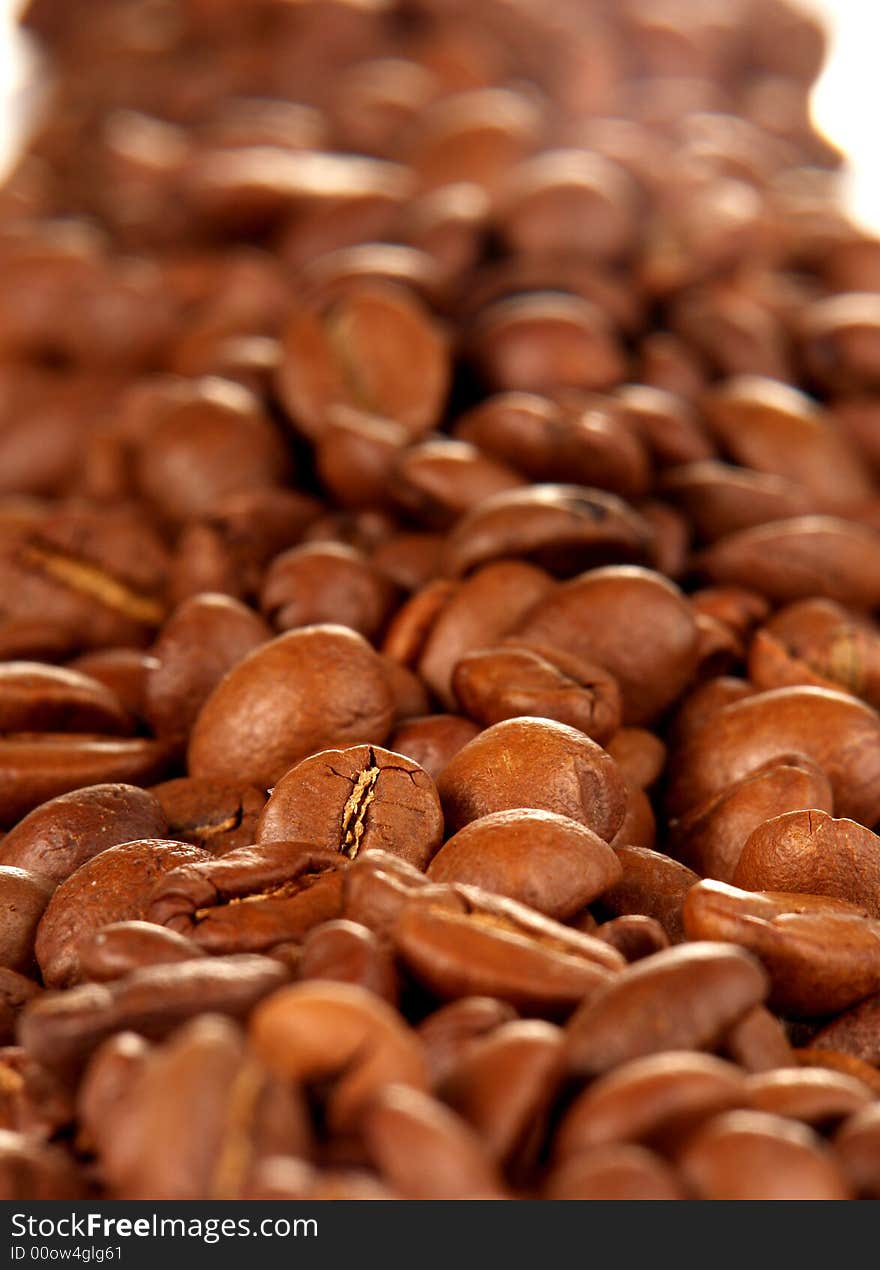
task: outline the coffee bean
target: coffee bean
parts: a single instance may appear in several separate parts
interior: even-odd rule
[[[251,652],[230,671],[209,696],[194,724],[188,752],[190,775],[225,780],[244,780],[268,789],[302,757],[333,744],[384,739],[391,724],[391,694],[377,657],[362,638],[344,627],[316,626],[289,632]],[[320,691],[315,691],[316,673],[321,683]]]
[[[443,824],[437,792],[432,781],[418,766],[402,756],[371,746],[356,746],[346,750],[326,750],[298,764],[276,785],[260,819],[257,837],[262,842],[297,839],[320,844],[323,849],[338,852],[343,858],[356,859],[359,853],[377,849],[397,854],[420,869],[426,865],[442,839]]]
[[[595,834],[577,822],[549,812],[517,809],[497,812],[472,821],[447,841],[430,863],[426,874],[435,882],[465,882],[517,900],[558,920],[565,920],[600,895],[621,876],[621,868],[615,853]]]
[[[484,815],[522,806],[524,791],[531,790],[530,801],[536,809],[554,812],[579,822],[607,841],[613,837],[623,820],[626,796],[623,781],[613,760],[599,746],[574,729],[545,719],[510,719],[487,729],[455,754],[437,782],[448,826],[453,832]]]

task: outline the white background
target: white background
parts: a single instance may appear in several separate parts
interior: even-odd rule
[[[831,57],[814,95],[814,116],[821,129],[850,157],[851,165],[844,189],[854,218],[880,234],[880,142],[878,136],[880,105],[880,0],[799,0],[803,6],[821,14],[832,32]],[[10,103],[27,70],[13,29],[12,16],[22,0],[0,0],[0,168],[7,161],[15,146],[14,110]]]

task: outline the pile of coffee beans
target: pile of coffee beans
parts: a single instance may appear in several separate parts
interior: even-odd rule
[[[880,624],[880,246],[850,223],[837,195],[838,153],[812,129],[807,101],[824,55],[823,33],[788,0],[31,0],[23,20],[42,53],[43,96],[30,141],[0,195],[0,1195],[16,1199],[519,1198],[880,1198]]]

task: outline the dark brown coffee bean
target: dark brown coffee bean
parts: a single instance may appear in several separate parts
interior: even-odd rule
[[[743,950],[718,943],[702,943],[665,950],[628,967],[581,1005],[568,1024],[567,1062],[576,1073],[598,1075],[623,1062],[670,1049],[712,1049],[727,1029],[767,995],[768,981],[758,961]]]
[[[733,1025],[724,1039],[722,1051],[741,1067],[750,1072],[760,1072],[793,1065],[794,1054],[782,1024],[763,1006],[757,1006]]]
[[[856,1079],[838,1072],[816,1068],[795,1067],[778,1069],[749,1077],[746,1083],[750,1105],[755,1109],[820,1128],[826,1128],[846,1118],[873,1101],[873,1092]]]
[[[111,922],[145,919],[153,884],[162,874],[182,864],[205,859],[205,853],[194,847],[175,842],[146,839],[108,847],[85,862],[57,888],[37,929],[36,956],[47,987],[63,987],[77,982],[80,976],[77,945]]]
[[[488,728],[455,755],[439,778],[438,787],[449,831],[456,831],[472,821],[494,812],[522,806],[526,791],[534,808],[561,814],[581,823],[607,841],[614,836],[624,819],[626,794],[623,781],[613,760],[588,737],[564,725],[541,719],[511,719]]]
[[[432,780],[411,760],[375,746],[356,746],[346,750],[326,750],[300,762],[275,787],[261,815],[257,835],[261,843],[284,840],[309,842],[350,860],[375,849],[397,854],[420,869],[425,867],[443,838],[443,820],[438,794]]]
[[[776,603],[789,602],[813,596],[821,596],[858,610],[875,608],[880,602],[880,537],[873,529],[829,516],[803,516],[749,528],[729,535],[700,554],[696,561],[697,569],[714,582],[749,586]]]
[[[316,543],[290,549],[275,558],[266,573],[261,592],[261,609],[277,630],[283,631],[322,622],[334,622],[357,631],[368,639],[374,640],[383,628],[396,598],[395,587],[373,565],[354,549],[340,544]]]
[[[509,1166],[516,1156],[528,1155],[528,1138],[540,1124],[555,1097],[563,1071],[563,1031],[552,1024],[530,1020],[504,1023],[470,1045],[440,1087],[441,1098],[473,1127],[490,1159]]]
[[[413,436],[432,428],[441,413],[447,391],[448,353],[443,333],[415,296],[400,286],[364,282],[326,310],[319,306],[301,306],[288,321],[283,337],[283,355],[278,381],[280,395],[295,425],[311,438],[319,437],[334,407],[341,405],[362,409],[400,421]]]
[[[391,693],[377,657],[359,634],[342,627],[316,626],[288,632],[248,655],[227,674],[204,704],[192,731],[188,755],[190,775],[229,781],[246,781],[268,789],[303,756],[339,743],[380,742],[390,729],[392,710]]]
[[[517,1008],[542,1016],[562,1017],[611,978],[610,961],[603,955],[612,950],[584,935],[588,955],[575,956],[573,940],[570,951],[546,944],[511,925],[507,928],[495,920],[486,920],[479,912],[468,914],[420,902],[405,905],[391,932],[397,953],[408,971],[442,1001],[475,995],[497,996]],[[603,954],[602,961],[592,950],[596,943]]]
[[[843,1124],[834,1138],[834,1153],[845,1175],[856,1193],[865,1198],[877,1198],[880,1194],[880,1108],[876,1102],[871,1106],[863,1108]]]
[[[152,649],[157,664],[148,677],[146,693],[147,716],[155,734],[179,752],[185,747],[192,727],[205,701],[226,673],[249,653],[271,640],[271,631],[253,610],[227,596],[204,594],[185,600],[169,617]]]
[[[515,899],[557,920],[564,920],[595,899],[620,878],[621,870],[617,856],[605,842],[583,825],[550,812],[516,809],[497,812],[474,820],[449,839],[432,860],[426,873],[433,882],[464,882]]]
[[[453,673],[460,659],[472,651],[496,645],[536,603],[553,589],[553,582],[543,570],[519,561],[499,561],[480,569],[445,597],[441,608],[432,615],[420,647],[414,650],[412,663],[425,683],[448,709],[457,709],[458,705],[452,686]]]
[[[109,736],[130,735],[132,730],[130,718],[116,695],[102,684],[74,670],[47,666],[37,663],[12,661],[0,665],[0,729],[5,733],[97,733]]]
[[[96,784],[50,799],[31,811],[0,842],[0,863],[42,876],[52,883],[61,883],[87,861],[108,848],[127,842],[148,838],[162,838],[169,828],[160,802],[151,792],[123,784]]]
[[[458,1067],[460,1062],[473,1046],[503,1024],[511,1022],[516,1016],[513,1007],[507,1003],[491,997],[463,997],[455,1001],[441,1006],[420,1023],[416,1029],[423,1045],[434,1089],[438,1087]]]
[[[186,1199],[205,1194],[224,1199],[238,1198],[245,1192],[256,1161],[286,1149],[308,1152],[310,1139],[305,1110],[297,1090],[277,1080],[247,1054],[240,1029],[228,1019],[207,1015],[185,1025],[164,1045],[149,1051],[131,1076],[125,1098],[114,1110],[110,1132],[106,1120],[97,1124],[99,1168],[105,1183],[118,1198]],[[173,1162],[157,1146],[161,1137],[164,1147],[174,1143]]]
[[[812,1039],[811,1048],[818,1050],[829,1050],[850,1055],[874,1066],[880,1066],[880,1039],[877,1028],[877,1021],[880,1016],[880,997],[873,995],[841,1013],[821,1028]]]
[[[304,980],[317,979],[356,984],[395,1005],[399,994],[399,982],[392,955],[388,947],[368,928],[346,920],[326,921],[309,931],[304,941],[299,967],[299,979]]]
[[[864,470],[843,436],[829,424],[818,405],[804,394],[780,382],[759,377],[743,376],[728,381],[709,393],[703,404],[712,432],[733,460],[743,466],[788,479],[809,492],[819,510],[842,510],[871,493],[871,486]]]
[[[654,918],[639,914],[626,914],[602,923],[596,927],[595,933],[597,937],[619,951],[627,962],[638,961],[669,946],[670,940],[662,925]]]

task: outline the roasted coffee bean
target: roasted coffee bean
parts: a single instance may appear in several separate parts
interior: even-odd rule
[[[685,1198],[684,1188],[672,1169],[661,1157],[642,1147],[630,1144],[609,1144],[566,1159],[551,1171],[542,1198],[553,1200],[677,1200]]]
[[[880,1066],[880,1041],[877,1030],[877,1020],[880,1015],[880,997],[873,995],[841,1013],[821,1028],[812,1039],[811,1048],[819,1050],[830,1050],[850,1055],[874,1066]]]
[[[186,961],[205,955],[197,943],[152,922],[126,921],[111,924],[101,928],[79,945],[78,952],[81,976],[86,980],[100,982],[114,980],[142,967]]]
[[[90,858],[58,886],[37,927],[36,957],[47,987],[61,987],[76,983],[80,974],[77,946],[103,927],[115,922],[146,919],[153,883],[165,872],[185,863],[205,859],[207,854],[194,847],[171,841],[145,839],[108,847]]]
[[[871,624],[859,616],[854,616],[830,600],[812,599],[798,602],[783,609],[755,633],[749,651],[749,675],[758,688],[773,688],[799,683],[841,689],[860,697],[876,708],[880,703],[880,635]]]
[[[513,647],[482,650],[468,654],[459,661],[453,673],[452,686],[464,712],[485,726],[524,715],[549,718],[581,730],[601,744],[605,744],[618,728],[620,717],[620,694],[613,677],[601,669],[551,655],[545,658],[535,649]]]
[[[732,879],[734,884],[747,890],[793,891],[836,897],[864,907],[874,917],[880,917],[880,840],[868,830],[852,821],[834,819],[823,810],[792,811],[769,819],[755,829],[745,843]]]
[[[433,1086],[437,1087],[458,1067],[461,1060],[475,1044],[501,1026],[514,1020],[516,1011],[509,1004],[492,997],[463,997],[455,1001],[441,1006],[422,1021],[416,1029],[423,1045]]]
[[[326,1111],[332,1123],[341,1130],[352,1126],[374,1099],[389,1085],[405,1085],[421,1091],[428,1086],[427,1068],[420,1044],[391,1007],[361,987],[345,983],[313,982],[294,985],[272,994],[254,1013],[249,1027],[254,1051],[270,1070],[289,1080],[306,1083],[335,1080]]]
[[[786,892],[746,892],[720,882],[702,881],[690,890],[684,906],[685,931],[690,939],[728,940],[760,957],[772,980],[771,1000],[777,1008],[790,1014],[814,1017],[835,1013],[880,990],[880,924],[862,907],[827,897]]]
[[[748,1084],[739,1068],[707,1054],[684,1052],[670,1052],[635,1058],[597,1079],[572,1103],[553,1140],[556,1159],[566,1160],[602,1145],[618,1142],[662,1145],[695,1130],[700,1122],[728,1109],[750,1105]]]
[[[250,653],[230,671],[209,696],[194,724],[187,757],[191,776],[246,781],[268,789],[301,758],[334,744],[384,740],[392,720],[392,697],[379,660],[359,634],[338,626],[312,626],[286,633]]]
[[[864,1198],[877,1198],[880,1194],[880,1107],[876,1102],[871,1106],[861,1109],[841,1126],[834,1138],[834,1153],[845,1175],[856,1192]]]
[[[870,826],[880,820],[880,798],[874,769],[880,774],[880,720],[870,708],[847,694],[800,686],[759,693],[722,708],[707,721],[707,725],[685,742],[674,759],[670,790],[670,810],[677,815],[773,761],[792,754],[806,755],[822,769],[830,781],[836,813]]]
[[[217,855],[255,842],[258,818],[266,802],[266,794],[255,786],[244,784],[231,784],[210,780],[184,777],[164,782],[152,788],[152,792],[158,800],[167,821],[167,832],[177,840],[187,842]]]
[[[873,1092],[856,1079],[844,1074],[816,1068],[783,1068],[751,1076],[747,1082],[749,1104],[756,1109],[821,1128],[829,1126],[848,1117],[873,1100]]]
[[[574,1073],[599,1075],[627,1060],[672,1049],[712,1049],[727,1029],[749,1010],[764,999],[768,989],[767,978],[757,960],[739,948],[717,943],[702,943],[665,950],[626,968],[585,1001],[572,1017],[567,1028],[567,1063]]]
[[[560,1028],[548,1023],[533,1020],[503,1023],[469,1047],[440,1086],[442,1098],[472,1125],[491,1159],[509,1166],[516,1156],[528,1155],[530,1144],[527,1140],[538,1128],[554,1100],[563,1072],[563,1034]]]
[[[300,839],[351,860],[373,848],[399,855],[417,868],[424,868],[439,845],[444,829],[438,794],[432,781],[418,766],[402,756],[373,746],[356,746],[346,750],[326,750],[299,763],[275,787],[261,815],[257,835],[260,842]]]
[[[50,799],[29,813],[0,841],[0,863],[39,875],[52,883],[61,883],[87,861],[110,847],[137,840],[163,837],[169,827],[159,800],[151,792],[123,784],[96,784]]]
[[[426,872],[431,881],[468,883],[519,901],[557,920],[565,920],[595,899],[621,877],[621,866],[612,848],[582,824],[551,812],[516,809],[494,813],[470,822],[449,839],[432,860]]]
[[[0,910],[3,914],[0,944],[0,966],[27,975],[34,967],[34,946],[37,926],[52,895],[53,883],[43,875],[28,872],[20,868],[3,865],[0,869]]]
[[[346,920],[337,920],[323,923],[309,932],[304,941],[298,969],[300,980],[316,979],[355,984],[394,1004],[399,996],[399,982],[393,957],[387,946],[370,929]]]
[[[229,1019],[205,1014],[179,1029],[167,1043],[148,1052],[130,1075],[124,1099],[113,1110],[112,1119],[94,1117],[99,1172],[116,1198],[185,1199],[205,1195],[221,1199],[240,1198],[258,1161],[284,1150],[306,1153],[309,1148],[309,1131],[305,1111],[296,1090],[274,1078],[246,1052],[242,1031]],[[95,1089],[97,1064],[102,1061],[104,1051],[98,1051],[84,1080]],[[173,1162],[166,1157],[169,1141],[175,1144]]]
[[[696,562],[698,569],[714,582],[748,586],[776,603],[789,602],[812,596],[820,596],[860,610],[875,608],[880,602],[880,537],[873,529],[833,517],[805,516],[778,520],[732,533],[699,555]]]
[[[65,992],[47,993],[31,1005],[20,1025],[21,1042],[27,1051],[48,1067],[65,1071],[79,1067],[104,1039],[122,1031],[133,1030],[149,1039],[159,1039],[174,1031],[180,1024],[202,1013],[220,1013],[236,1019],[246,1017],[260,999],[272,993],[287,981],[287,970],[270,958],[244,955],[208,958],[142,968],[109,983],[82,984]]]
[[[252,847],[236,848],[218,859],[201,856],[198,860],[186,861],[157,878],[147,898],[145,916],[151,921],[187,937],[209,953],[265,952],[277,944],[300,941],[313,926],[340,916],[343,858],[332,851],[316,849],[303,842],[273,841]]]
[[[662,925],[655,918],[639,914],[625,914],[598,925],[595,930],[596,937],[618,950],[627,962],[638,961],[669,946],[670,940]]]
[[[765,1006],[757,1006],[733,1025],[724,1039],[722,1051],[746,1071],[759,1072],[790,1066],[795,1056],[783,1026]]]
[[[363,1130],[369,1154],[388,1183],[404,1197],[416,1199],[499,1199],[505,1196],[486,1149],[474,1130],[445,1106],[416,1088],[391,1083],[378,1090],[364,1114]]]
[[[188,0],[187,5],[29,1],[21,19],[50,92],[0,191],[0,902],[0,1191],[15,1200],[638,1199],[880,1197],[872,1098],[879,1096],[880,820],[880,246],[848,216],[837,185],[843,155],[813,127],[809,101],[828,43],[819,23],[787,0],[676,4],[393,3]]]
[[[349,406],[389,417],[404,425],[414,437],[433,427],[443,408],[448,382],[448,351],[443,333],[417,298],[401,286],[363,282],[326,310],[321,305],[302,306],[290,317],[283,334],[283,355],[278,377],[279,393],[294,424],[309,438],[319,438],[336,406]]]
[[[805,756],[792,755],[769,763],[730,785],[727,789],[695,807],[670,825],[670,834],[676,855],[699,871],[701,875],[735,882],[739,860],[751,833],[767,821],[803,807],[815,808],[817,816],[831,810],[833,803],[832,791],[827,777],[821,768]]]
[[[244,657],[271,639],[271,631],[250,608],[227,596],[206,594],[188,598],[170,615],[151,651],[158,663],[148,676],[146,691],[146,712],[155,734],[179,751],[185,748],[192,727],[205,701],[226,673]]]
[[[521,1010],[548,1017],[562,1017],[607,982],[622,961],[610,948],[583,934],[559,941],[550,927],[545,937],[501,919],[492,911],[460,911],[432,900],[427,894],[404,906],[391,929],[392,941],[407,971],[441,1000],[476,995],[496,996]]]
[[[261,593],[261,607],[267,618],[280,631],[323,622],[333,622],[349,627],[370,639],[375,639],[384,626],[394,604],[396,593],[393,584],[354,548],[336,544],[315,543],[289,549],[275,558],[266,573]]]
[[[530,801],[538,809],[553,812],[576,820],[607,841],[612,838],[624,820],[626,794],[623,780],[613,760],[597,744],[571,727],[546,720],[524,718],[507,720],[490,727],[456,753],[439,778],[438,787],[448,827],[452,832],[485,815],[522,806],[524,791],[531,790]]]
[[[709,1121],[688,1144],[679,1162],[685,1178],[700,1197],[708,1199],[749,1199],[760,1198],[811,1200],[837,1200],[849,1198],[849,1189],[839,1168],[818,1137],[807,1128],[777,1116],[755,1111],[732,1111]]]
[[[680,942],[684,936],[681,911],[689,890],[699,879],[698,875],[677,861],[661,853],[637,846],[622,845],[615,849],[622,871],[619,880],[608,886],[601,896],[601,906],[614,915],[644,914],[658,921],[672,942]]]
[[[388,746],[391,751],[405,756],[422,768],[435,782],[456,753],[479,734],[480,728],[470,720],[460,715],[424,715],[406,719],[395,728],[388,741]]]
[[[621,689],[624,724],[648,724],[680,694],[697,665],[697,633],[694,615],[676,586],[658,575],[643,569],[613,567],[589,572],[559,587],[533,609],[515,633],[526,643],[543,645],[603,666],[615,679]]]
[[[573,485],[539,485],[523,491],[515,490],[493,495],[459,520],[448,536],[444,559],[445,571],[459,577],[491,562],[510,556],[534,564],[562,577],[571,577],[584,569],[614,561],[639,562],[645,558],[653,535],[649,523],[617,496],[597,489]]]

